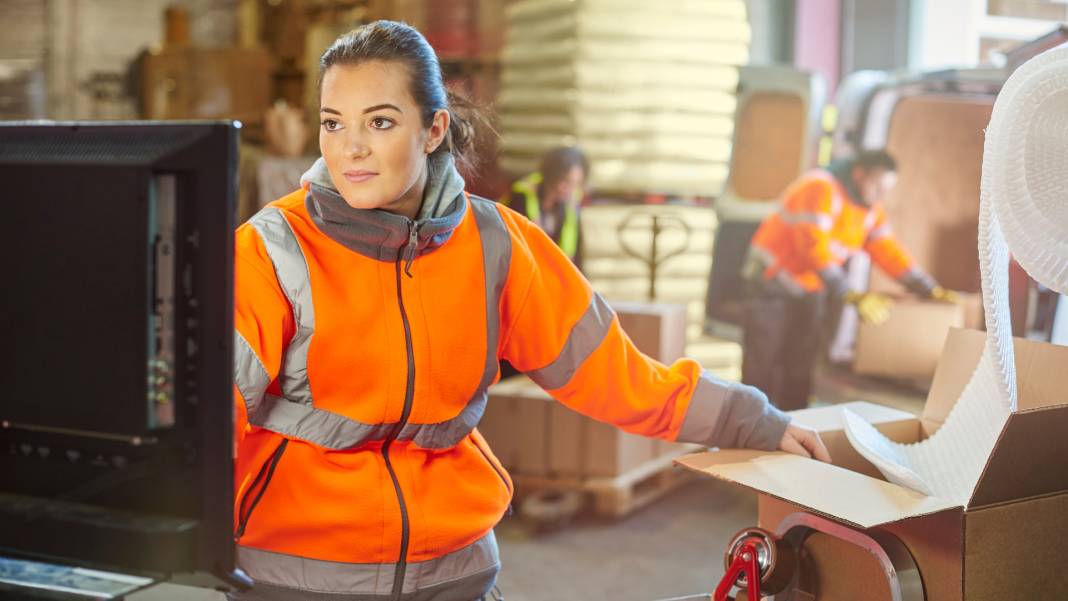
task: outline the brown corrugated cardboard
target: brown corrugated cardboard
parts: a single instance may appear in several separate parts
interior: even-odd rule
[[[781,453],[747,450],[721,450],[716,452],[688,455],[677,461],[684,467],[781,499],[791,501],[816,513],[859,528],[868,528],[895,522],[912,517],[934,513],[957,507],[954,503],[926,495],[836,466]]]
[[[788,512],[807,511],[862,530],[884,531],[895,535],[909,549],[923,577],[927,601],[949,601],[1018,598],[1055,599],[1068,589],[1068,551],[1057,543],[1068,533],[1068,437],[1062,435],[1068,426],[1068,348],[1018,339],[1015,343],[1019,406],[1009,419],[967,507],[932,497],[835,466],[781,453],[730,451],[690,455],[677,461],[680,465],[760,492],[760,523],[773,531]],[[952,330],[947,340],[922,419],[914,420],[918,439],[936,432],[975,367],[985,341],[983,333]],[[855,552],[816,542],[808,551],[820,554],[821,578],[849,583],[861,579],[847,555]],[[826,414],[802,416],[807,422],[832,427],[834,407],[809,410]],[[818,595],[817,601],[837,601],[838,597]]]
[[[611,306],[618,316],[620,325],[641,352],[665,364],[670,364],[684,355],[686,340],[686,306],[682,304],[611,301]]]
[[[1001,601],[1009,599],[1064,599],[1068,594],[1068,564],[1062,544],[1068,537],[1068,494],[1051,496],[971,511],[965,516],[964,567],[964,596],[967,601]]]
[[[902,299],[895,302],[890,311],[890,318],[880,325],[861,324],[858,331],[853,365],[853,369],[857,374],[910,378],[930,378],[935,370],[949,329],[963,327],[965,317],[965,309],[962,305],[909,299]]]
[[[639,466],[655,457],[653,440],[621,431],[614,427],[588,418],[553,400],[548,394],[527,378],[520,376],[502,381],[491,388],[486,411],[478,428],[505,467],[525,476],[585,477],[615,477]]]

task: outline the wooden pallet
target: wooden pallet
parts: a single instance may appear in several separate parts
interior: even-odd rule
[[[683,484],[693,480],[694,472],[674,467],[672,462],[679,457],[696,451],[696,447],[681,449],[676,453],[652,459],[616,477],[560,477],[513,474],[517,497],[522,497],[536,492],[549,491],[578,491],[588,498],[588,505],[597,516],[619,518],[651,503]]]

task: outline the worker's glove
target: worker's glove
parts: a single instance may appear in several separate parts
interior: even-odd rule
[[[889,317],[889,310],[893,303],[890,298],[882,294],[871,292],[858,292],[850,291],[845,294],[844,299],[846,303],[854,305],[861,319],[866,323],[877,325],[884,323]]]
[[[944,303],[955,304],[961,301],[960,295],[955,291],[944,288],[941,286],[935,286],[930,293],[930,298],[933,300]]]

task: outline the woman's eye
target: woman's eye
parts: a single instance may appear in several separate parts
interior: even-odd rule
[[[373,128],[383,130],[389,129],[394,126],[394,122],[390,119],[383,117],[376,117],[371,120],[371,124]]]
[[[324,119],[321,123],[324,128],[328,131],[334,131],[339,128],[340,124],[337,120],[331,119]]]

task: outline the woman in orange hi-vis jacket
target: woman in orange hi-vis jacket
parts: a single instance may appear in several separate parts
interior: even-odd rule
[[[493,589],[500,563],[492,530],[510,504],[512,481],[475,428],[487,403],[487,388],[498,379],[498,359],[507,359],[568,407],[637,434],[720,446],[777,449],[828,459],[816,434],[793,425],[754,388],[720,381],[689,359],[666,366],[641,355],[619,327],[617,318],[549,237],[510,209],[464,193],[464,181],[455,166],[469,146],[472,128],[461,102],[446,96],[436,55],[419,33],[404,24],[376,21],[341,37],[321,56],[321,159],[303,176],[303,188],[267,206],[236,232],[236,437],[234,532],[238,564],[256,583],[239,598],[334,600],[473,601]]]
[[[863,320],[875,322],[886,320],[889,301],[880,294],[849,292],[843,266],[852,255],[865,251],[876,265],[920,297],[952,302],[957,294],[942,288],[914,262],[893,235],[881,202],[896,182],[896,162],[886,151],[868,150],[854,158],[833,163],[828,169],[809,172],[785,191],[780,209],[765,219],[753,237],[745,272],[751,288],[745,331],[742,381],[765,390],[778,407],[788,410],[806,408],[829,306],[836,298],[855,305]]]

